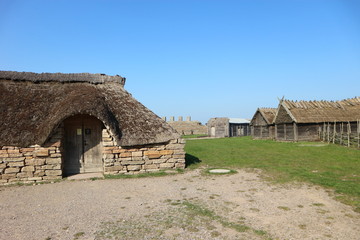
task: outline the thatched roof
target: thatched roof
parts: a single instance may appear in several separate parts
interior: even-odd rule
[[[258,110],[264,118],[267,123],[268,124],[272,124],[274,120],[276,113],[277,109],[275,108],[259,108]]]
[[[338,101],[299,101],[281,100],[278,108],[283,107],[294,122],[301,123],[310,123],[333,122],[335,121],[340,122],[356,121],[360,119],[360,97],[355,97],[355,98]]]
[[[74,82],[84,82],[96,84],[111,82],[119,83],[124,86],[126,79],[118,75],[113,76],[109,76],[104,74],[77,73],[39,73],[27,72],[5,71],[0,71],[0,75],[1,79],[19,81],[43,82],[61,82],[65,83]]]
[[[123,88],[124,78],[117,76],[108,76],[100,74],[49,74],[23,73],[0,71],[0,110],[1,114],[0,123],[0,146],[6,145],[25,146],[44,143],[51,134],[64,119],[77,114],[88,114],[96,117],[109,127],[120,146],[127,146],[148,144],[165,142],[180,136],[168,124],[136,100]]]

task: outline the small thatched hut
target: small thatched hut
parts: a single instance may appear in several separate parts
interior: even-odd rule
[[[254,139],[273,139],[275,136],[275,124],[273,123],[277,109],[275,108],[258,108],[253,117],[250,123],[251,129],[251,134]]]
[[[321,136],[324,132],[324,127],[328,128],[329,133],[331,131],[333,135],[340,134],[357,133],[359,130],[358,125],[358,121],[360,118],[360,97],[355,97],[355,98],[338,101],[302,101],[296,102],[282,99],[279,104],[274,121],[275,125],[275,139],[283,141],[296,141],[300,140],[309,141],[320,140]]]
[[[96,172],[102,172],[110,174],[132,174],[140,172],[156,171],[168,168],[185,168],[185,161],[184,142],[180,139],[178,134],[164,121],[136,100],[124,89],[125,79],[119,76],[109,76],[102,74],[94,74],[82,73],[78,74],[44,73],[40,74],[27,72],[0,71],[0,110],[1,114],[0,123],[0,183],[16,181],[34,182],[60,178],[77,173]]]

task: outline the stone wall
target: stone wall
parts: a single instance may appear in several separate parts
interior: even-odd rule
[[[183,121],[183,118],[180,116],[178,119],[178,121],[174,121],[174,117],[171,117],[169,121],[167,123],[176,130],[179,134],[184,135],[202,134],[207,135],[207,127],[203,125],[198,121],[191,121],[191,118],[189,117],[186,118],[186,121]],[[163,118],[166,122],[166,118],[164,117]]]
[[[63,130],[62,126],[60,126],[55,133],[44,147],[36,145],[25,148],[21,148],[12,146],[4,146],[0,147],[0,184],[4,184],[17,182],[30,183],[49,181],[63,178],[62,177],[61,139]]]
[[[0,184],[8,184],[17,182],[28,183],[32,183],[48,181],[52,181],[63,178],[63,152],[62,148],[63,130],[62,124],[44,146],[35,145],[26,148],[22,148],[13,146],[0,146]],[[182,139],[175,139],[163,144],[156,144],[140,146],[126,147],[117,146],[114,140],[108,130],[104,129],[102,134],[103,156],[103,172],[106,174],[133,174],[158,171],[165,169],[185,168],[185,154],[184,149],[185,141]]]
[[[123,147],[117,146],[107,129],[103,129],[103,144],[104,148],[103,152],[104,170],[104,174],[133,174],[158,171],[164,169],[185,168],[185,154],[184,150],[185,140],[181,139],[174,139],[167,143],[130,147]]]

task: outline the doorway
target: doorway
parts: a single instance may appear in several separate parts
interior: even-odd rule
[[[101,172],[103,171],[102,150],[102,130],[104,126],[102,122],[93,116],[83,115],[75,115],[64,120],[64,159],[63,170],[64,176],[74,175],[80,173]]]

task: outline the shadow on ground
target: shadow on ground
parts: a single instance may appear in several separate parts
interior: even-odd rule
[[[185,157],[185,161],[186,167],[189,167],[190,165],[197,164],[201,162],[201,160],[195,156],[194,156],[190,154],[186,153]]]

